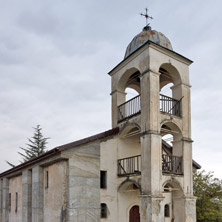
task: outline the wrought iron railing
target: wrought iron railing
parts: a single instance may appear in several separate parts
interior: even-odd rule
[[[181,117],[181,111],[180,106],[181,100],[177,100],[167,96],[160,94],[160,111],[166,113],[180,117]]]
[[[141,173],[141,155],[136,155],[131,157],[120,159],[118,161],[118,176],[123,176],[136,175],[140,175]]]
[[[163,154],[162,157],[162,171],[163,173],[167,173],[181,175],[183,174],[183,161],[182,157],[180,157],[169,155]]]
[[[120,122],[137,114],[140,113],[141,109],[141,104],[140,100],[141,96],[139,95],[135,97],[118,106],[118,122]],[[180,117],[181,117],[181,100],[183,99],[177,100],[172,98],[164,95],[160,94],[160,111],[166,113]]]
[[[119,122],[124,120],[137,114],[141,111],[140,96],[141,95],[139,95],[135,97],[122,104],[119,106],[118,107],[118,120]]]
[[[118,176],[120,177],[136,175],[140,175],[141,173],[141,155],[138,155],[134,156],[121,159],[118,160]],[[182,157],[173,156],[171,155],[167,155],[163,154],[162,157],[162,172],[165,173],[171,174],[182,175],[183,173],[182,161],[183,161]]]

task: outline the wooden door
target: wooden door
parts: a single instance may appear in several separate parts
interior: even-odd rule
[[[129,219],[130,217],[129,222],[140,222],[140,219],[139,206],[133,206],[130,210],[129,217]]]

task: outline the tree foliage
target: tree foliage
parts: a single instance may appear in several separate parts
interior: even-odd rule
[[[222,222],[222,180],[215,178],[212,172],[207,173],[204,171],[199,171],[201,172],[196,172],[194,175],[194,194],[197,198],[196,206],[197,216],[197,222]]]
[[[22,158],[23,159],[19,162],[22,163],[23,163],[36,157],[37,157],[45,152],[46,152],[46,146],[48,138],[43,137],[43,135],[41,131],[42,129],[39,124],[35,127],[33,127],[34,129],[34,133],[33,137],[29,138],[28,139],[27,147],[25,148],[20,147],[20,149],[24,152],[18,152],[18,153]],[[15,167],[15,165],[7,161],[6,161],[10,166]]]

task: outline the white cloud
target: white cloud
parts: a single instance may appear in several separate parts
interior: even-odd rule
[[[19,147],[25,145],[27,138],[32,136],[32,127],[41,124],[45,136],[52,137],[48,144],[50,148],[109,129],[111,125],[110,114],[110,78],[106,73],[122,60],[127,46],[133,37],[141,31],[145,21],[139,15],[147,5],[147,0],[136,2],[127,0],[107,2],[101,1],[85,1],[79,2],[71,0],[64,1],[58,0],[42,0],[36,1],[24,0],[18,1],[10,0],[1,2],[0,17],[0,119],[1,150],[0,171],[4,170],[8,167],[3,160],[17,161],[18,157],[17,152]],[[220,11],[222,4],[219,0],[212,2],[199,0],[195,1],[183,1],[171,0],[166,2],[165,0],[149,2],[150,13],[154,18],[151,23],[153,28],[164,33],[170,39],[175,51],[195,61],[190,70],[192,90],[192,133],[194,141],[194,158],[208,170],[214,170],[216,175],[222,177],[220,159],[222,152],[220,148],[221,123],[222,93],[220,84],[222,79],[221,70],[221,35],[220,22],[222,18]]]

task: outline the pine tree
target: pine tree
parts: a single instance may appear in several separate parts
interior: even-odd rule
[[[34,136],[30,138],[28,138],[29,143],[25,144],[27,145],[27,148],[24,148],[20,147],[21,150],[25,152],[24,153],[20,152],[17,153],[21,156],[22,156],[22,161],[19,162],[22,163],[23,163],[36,157],[37,157],[42,154],[46,152],[46,145],[48,142],[46,141],[50,138],[44,138],[41,131],[43,129],[39,127],[41,126],[39,125],[36,126],[38,127],[33,127],[34,129]],[[11,167],[15,167],[15,165],[7,161],[6,161]]]

